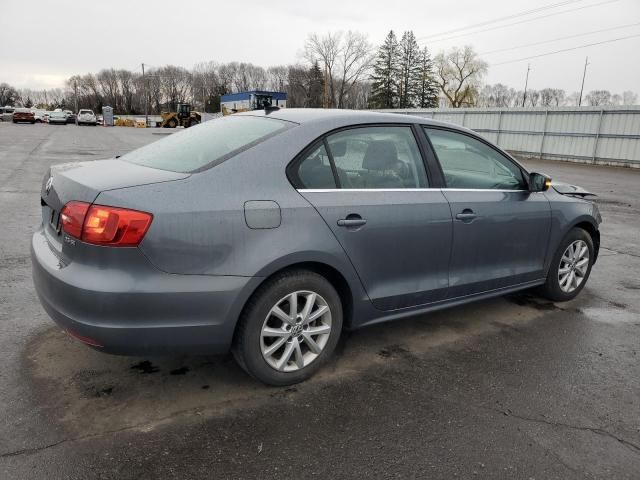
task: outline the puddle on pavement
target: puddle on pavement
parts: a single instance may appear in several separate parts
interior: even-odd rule
[[[27,359],[42,405],[69,430],[78,434],[98,433],[126,428],[150,430],[178,416],[188,417],[219,415],[237,409],[247,409],[268,401],[294,400],[298,392],[311,392],[325,384],[342,381],[372,368],[383,368],[391,362],[409,361],[413,357],[423,355],[440,348],[453,348],[474,341],[478,336],[524,325],[556,308],[554,304],[548,303],[526,294],[517,294],[403,320],[373,326],[345,334],[336,352],[335,358],[307,383],[287,388],[267,387],[251,379],[236,365],[231,356],[217,357],[174,356],[170,357],[126,357],[107,355],[88,348],[69,337],[57,327],[50,328],[34,338],[27,349]]]

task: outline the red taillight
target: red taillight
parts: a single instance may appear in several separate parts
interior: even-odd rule
[[[90,206],[88,203],[75,201],[71,201],[65,205],[60,214],[60,216],[62,223],[62,227],[65,232],[74,237],[80,239],[82,234],[82,229],[85,217],[86,214]]]
[[[65,232],[88,243],[113,246],[137,246],[142,240],[151,223],[153,216],[148,213],[134,210],[98,205],[92,205],[82,202],[70,202],[62,209],[63,228]]]

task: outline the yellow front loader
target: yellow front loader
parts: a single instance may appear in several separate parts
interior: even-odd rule
[[[160,125],[163,128],[175,128],[179,126],[186,128],[199,124],[202,121],[201,112],[191,111],[191,104],[177,104],[177,112],[161,112],[162,121]]]

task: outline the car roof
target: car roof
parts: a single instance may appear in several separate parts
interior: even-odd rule
[[[393,113],[362,110],[307,108],[280,108],[282,109],[257,110],[233,114],[240,116],[252,116],[273,118],[296,123],[301,125],[324,124],[330,123],[336,128],[351,125],[373,123],[416,123],[435,126],[444,126],[468,132],[468,129],[449,123],[433,120],[417,114],[413,115],[402,113]]]

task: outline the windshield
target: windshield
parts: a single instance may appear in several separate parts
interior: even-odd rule
[[[84,115],[88,114],[89,115],[93,115],[93,112],[89,110],[80,110],[79,114]]]
[[[229,116],[209,121],[140,148],[122,156],[121,160],[144,166],[177,172],[186,173],[202,170],[214,163],[220,163],[243,150],[249,148],[286,129],[291,124],[279,120],[246,116]]]

